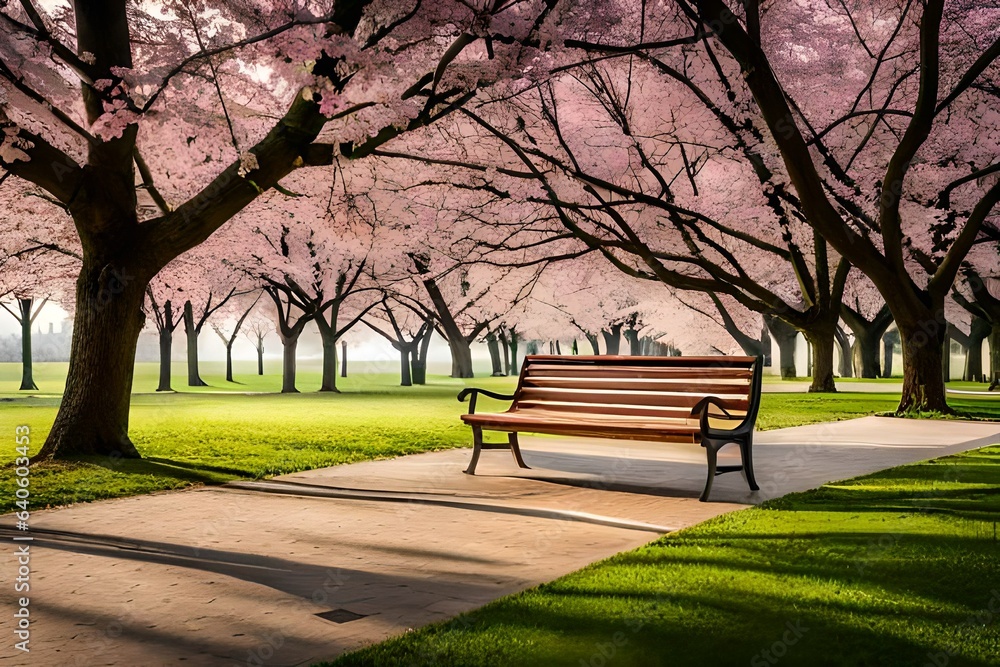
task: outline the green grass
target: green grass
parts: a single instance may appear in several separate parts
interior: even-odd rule
[[[723,516],[598,563],[550,583],[498,601],[445,623],[432,625],[330,662],[337,667],[412,665],[544,665],[581,667],[591,665],[773,665],[997,665],[1000,659],[1000,545],[996,534],[1000,511],[1000,445],[890,470],[782,498],[759,507]]]
[[[96,457],[36,464],[31,471],[32,504],[43,507],[173,489],[201,483],[216,484],[240,478],[257,478],[339,464],[467,445],[470,438],[458,417],[468,406],[457,402],[456,395],[469,381],[434,376],[428,386],[402,388],[393,374],[342,378],[343,393],[246,394],[235,391],[212,393],[206,391],[134,394],[130,416],[130,435],[145,459],[131,460]],[[38,450],[52,424],[59,401],[57,395],[0,398],[0,423],[9,425],[9,447],[0,450],[0,464],[10,465],[14,458],[14,425],[27,424],[31,429],[32,452]],[[1,475],[0,480],[0,512],[12,511],[14,502],[14,475]],[[502,390],[511,385],[513,379],[476,378],[476,385]],[[259,384],[280,386],[280,377],[264,376]],[[503,409],[503,404],[483,399],[483,409]],[[218,378],[205,377],[210,383],[224,385]],[[307,370],[302,387],[307,387],[310,374]]]
[[[135,386],[130,419],[130,434],[144,460],[94,458],[38,464],[32,471],[32,499],[35,506],[53,506],[247,478],[254,479],[345,463],[469,445],[472,437],[458,418],[468,407],[454,400],[461,387],[473,385],[504,391],[514,388],[516,379],[481,377],[466,381],[431,375],[427,386],[400,388],[392,365],[369,368],[391,372],[361,374],[338,380],[343,394],[316,393],[320,377],[317,365],[301,364],[298,385],[304,393],[296,395],[271,394],[280,388],[280,375],[255,376],[255,364],[237,365],[237,378],[242,384],[225,383],[222,364],[203,363],[203,376],[210,387],[188,389],[181,364],[175,368],[175,393],[155,393],[157,364],[141,363],[136,365]],[[13,426],[26,423],[32,429],[33,452],[40,447],[54,419],[66,364],[36,364],[36,380],[41,392],[18,393],[20,366],[0,363],[0,423],[10,425],[10,448],[0,448],[0,466],[14,460]],[[765,392],[757,425],[761,430],[843,419],[893,410],[899,397],[890,393],[844,393],[833,395]],[[0,513],[14,508],[13,475],[1,475],[0,480]],[[483,399],[479,410],[505,410],[507,404]],[[978,401],[983,417],[992,414],[989,401]]]
[[[841,383],[867,383],[901,384],[902,380],[902,375],[897,375],[886,378],[857,378],[853,377],[849,378],[840,377],[836,377],[835,381],[838,385]],[[763,377],[764,384],[779,384],[787,382],[812,383],[812,378],[808,376],[798,376],[786,378],[781,378],[780,376],[770,374]]]
[[[256,361],[237,360],[234,364],[234,383],[226,383],[224,362],[204,361],[200,364],[201,377],[208,383],[208,387],[188,387],[185,362],[174,362],[171,367],[173,389],[189,393],[279,392],[281,388],[280,362],[269,359],[265,361],[266,375],[256,375]],[[64,388],[68,364],[64,362],[35,362],[32,374],[39,391],[20,391],[21,365],[14,363],[0,363],[0,396],[7,397],[42,396],[60,396]],[[348,386],[355,387],[369,383],[379,384],[397,377],[398,363],[371,363],[359,362],[351,365],[366,370],[344,380]],[[159,364],[139,361],[135,366],[133,378],[133,393],[154,393],[158,385]],[[299,363],[296,386],[302,391],[316,391],[321,383],[321,370],[317,360],[306,360]]]

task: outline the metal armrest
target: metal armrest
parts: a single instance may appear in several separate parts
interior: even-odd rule
[[[734,421],[745,421],[747,415],[732,415],[726,408],[722,401],[716,397],[712,396],[708,396],[698,402],[692,409],[690,417],[699,417],[700,427],[703,434],[707,433],[711,427],[709,423],[710,418],[720,419]],[[716,407],[722,411],[724,416],[715,415],[711,415],[709,409],[710,405]]]
[[[478,395],[482,394],[490,398],[498,400],[507,400],[511,401],[515,399],[515,395],[506,395],[479,388],[464,388],[457,396],[459,402],[464,402],[467,397],[471,396],[469,410],[469,414],[474,414]]]
[[[712,405],[719,408],[724,414],[726,419],[742,419],[744,416],[734,416],[730,414],[719,398],[712,396],[708,396],[699,401],[692,409],[690,416],[694,417],[707,412],[709,405]]]

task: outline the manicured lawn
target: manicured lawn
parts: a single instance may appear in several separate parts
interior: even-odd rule
[[[465,382],[436,376],[430,386],[403,388],[393,385],[393,375],[347,378],[342,394],[303,393],[298,395],[221,393],[136,394],[133,399],[130,421],[130,435],[145,460],[126,460],[101,457],[35,465],[31,472],[32,501],[35,506],[54,505],[178,488],[198,483],[220,483],[239,478],[258,478],[307,469],[465,445],[469,438],[457,416],[467,407],[455,399]],[[9,446],[0,450],[0,463],[8,464],[15,456],[14,425],[29,424],[34,452],[41,446],[55,416],[58,397],[33,397],[0,400],[0,422],[9,426]],[[0,480],[0,512],[11,511],[14,499],[13,475],[1,475]],[[501,389],[509,380],[481,378],[476,383]]]
[[[241,392],[279,392],[281,388],[280,360],[266,359],[265,364],[266,375],[256,375],[256,361],[238,360],[234,361],[234,383],[225,382],[225,363],[217,361],[203,361],[200,365],[200,374],[209,387],[187,387],[186,363],[175,361],[172,365],[172,388],[176,391],[196,393]],[[64,362],[36,362],[33,366],[33,378],[40,389],[36,392],[20,392],[21,365],[14,363],[0,363],[0,396],[8,397],[41,396],[59,396],[63,392],[68,364]],[[338,378],[338,385],[342,380],[348,387],[371,383],[378,384],[398,379],[398,362],[357,362],[351,364],[351,377],[344,379]],[[133,393],[154,393],[158,385],[159,364],[150,362],[140,362],[135,365]],[[318,360],[306,359],[298,364],[297,385],[302,392],[316,391],[321,383],[321,370]]]
[[[93,458],[35,465],[31,475],[33,505],[43,507],[180,488],[194,484],[216,484],[240,478],[258,478],[345,463],[469,445],[471,436],[458,418],[468,407],[456,401],[457,392],[468,383],[501,391],[513,389],[515,378],[477,378],[467,381],[432,375],[427,386],[403,388],[394,374],[356,374],[340,381],[343,394],[304,391],[312,384],[319,386],[317,370],[304,365],[300,378],[303,394],[289,395],[242,392],[273,390],[280,387],[279,375],[238,377],[249,384],[234,389],[216,374],[222,366],[208,364],[203,377],[213,386],[187,391],[181,375],[177,393],[135,393],[132,406],[129,431],[144,460]],[[761,430],[852,417],[893,409],[898,398],[891,394],[843,394],[832,396],[797,394],[766,394],[758,423]],[[10,425],[10,448],[0,449],[0,463],[9,463],[16,455],[13,444],[14,425],[29,424],[36,452],[52,423],[59,400],[57,395],[19,396],[16,391],[17,364],[0,364],[0,389],[10,389],[0,397],[0,422]],[[61,386],[65,364],[38,365],[38,386]],[[12,474],[0,476],[0,512],[12,511],[15,498]],[[136,374],[137,389],[155,389],[156,364],[138,364]],[[482,399],[479,410],[505,410],[508,404]]]
[[[1000,518],[1000,445],[969,453],[893,469],[775,500],[764,506],[728,514],[595,564],[553,582],[498,601],[445,623],[430,626],[339,659],[336,667],[414,665],[565,665],[575,667],[607,665],[878,665],[997,665],[1000,659],[1000,553],[996,523]]]
[[[94,458],[36,465],[32,472],[32,503],[41,507],[180,488],[194,484],[216,484],[239,478],[259,478],[338,464],[469,445],[472,438],[458,418],[468,407],[456,401],[456,393],[468,384],[504,391],[514,388],[515,378],[480,378],[460,380],[432,374],[426,387],[400,387],[392,364],[368,369],[383,373],[355,373],[339,381],[343,394],[316,393],[320,376],[316,365],[300,364],[299,385],[303,393],[295,395],[268,394],[280,388],[280,375],[255,376],[255,363],[237,365],[238,386],[224,381],[222,364],[203,363],[203,376],[210,386],[188,390],[180,364],[175,370],[177,393],[155,393],[157,364],[137,363],[130,429],[132,438],[145,460]],[[10,447],[0,449],[0,466],[15,458],[13,426],[26,423],[32,430],[33,452],[40,447],[55,415],[66,364],[36,364],[36,381],[42,391],[26,395],[17,391],[20,369],[17,364],[0,364],[0,423],[10,425]],[[832,395],[765,393],[757,427],[763,430],[853,417],[892,410],[898,401],[897,394],[843,393]],[[0,513],[12,510],[14,500],[13,475],[1,475],[0,480]],[[482,399],[479,410],[504,410],[508,404]],[[979,400],[984,417],[993,414],[991,402]]]

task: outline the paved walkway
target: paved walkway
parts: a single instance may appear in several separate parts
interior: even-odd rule
[[[505,451],[485,452],[476,478],[460,474],[472,452],[453,450],[305,472],[263,482],[163,493],[37,512],[33,516],[30,656],[13,650],[12,613],[0,614],[0,664],[41,666],[158,665],[304,665],[479,606],[495,598],[550,580],[601,558],[647,543],[659,535],[768,498],[834,480],[1000,441],[1000,424],[870,418],[761,433],[755,448],[761,493],[750,495],[740,474],[718,477],[710,503],[698,503],[705,465],[700,447],[524,438],[525,457],[532,470],[519,471]],[[0,519],[3,573],[16,572],[9,516]],[[0,602],[7,611],[14,607],[11,580],[5,573]]]

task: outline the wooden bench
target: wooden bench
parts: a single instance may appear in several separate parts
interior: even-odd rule
[[[534,355],[525,357],[515,394],[504,395],[478,388],[466,388],[457,395],[460,402],[471,396],[469,412],[461,418],[473,428],[474,450],[467,474],[474,474],[482,449],[509,449],[520,468],[528,468],[521,457],[517,436],[518,432],[652,441],[700,443],[706,450],[708,466],[707,481],[700,499],[706,502],[716,475],[742,470],[751,489],[758,490],[752,468],[752,437],[761,395],[761,364],[756,358],[723,356],[701,357],[576,356]],[[514,402],[505,413],[475,413],[476,402],[479,395]],[[730,442],[740,445],[742,465],[717,465],[717,451]],[[483,443],[483,430],[507,432],[508,443]]]

